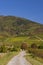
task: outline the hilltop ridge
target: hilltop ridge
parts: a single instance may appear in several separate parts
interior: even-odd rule
[[[13,16],[0,16],[0,35],[9,36],[13,36],[11,35],[15,36],[19,36],[23,35],[22,36],[26,35],[26,36],[31,34],[35,35],[34,34],[38,35],[36,34],[43,34],[43,24],[37,23],[33,21],[25,19],[26,18],[22,18]]]

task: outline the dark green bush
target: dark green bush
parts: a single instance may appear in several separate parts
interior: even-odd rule
[[[34,42],[31,46],[31,48],[38,48],[36,44]]]

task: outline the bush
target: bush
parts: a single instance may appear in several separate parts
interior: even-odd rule
[[[31,48],[37,48],[37,46],[34,42],[31,46]]]
[[[5,45],[1,45],[3,46],[0,46],[0,52],[7,52],[7,49]]]
[[[41,45],[37,47],[40,49],[43,49],[43,45]]]
[[[28,46],[27,45],[26,43],[22,43],[21,47],[22,51],[23,49],[26,50]]]

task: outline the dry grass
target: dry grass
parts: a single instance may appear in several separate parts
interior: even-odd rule
[[[7,53],[0,53],[0,58],[4,57]]]

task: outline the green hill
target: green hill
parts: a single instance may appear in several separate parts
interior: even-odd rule
[[[39,35],[40,33],[40,36],[43,35],[43,25],[38,23],[34,22],[33,21],[22,18],[17,17],[13,16],[0,16],[0,36],[21,36],[34,35]]]
[[[31,56],[33,58],[33,61],[35,60],[35,58],[37,58],[37,57],[41,57],[38,59],[39,62],[39,59],[43,57],[43,24],[40,24],[40,23],[36,23],[37,22],[31,21],[31,20],[28,20],[24,18],[16,17],[15,16],[0,16],[0,53],[5,53],[3,57],[1,57],[2,54],[0,55],[0,63],[1,63],[1,65],[5,65],[8,59],[10,59],[14,55],[14,53],[16,53],[17,52],[18,53],[21,50],[21,46],[22,48],[24,47],[24,49],[27,49],[28,52],[31,51],[31,54],[33,54],[33,55],[30,55],[28,57],[31,60],[29,57]],[[37,47],[37,49],[36,48],[31,48],[32,45],[33,47]],[[43,62],[42,59],[40,60],[40,62]],[[7,53],[7,55],[5,55]],[[32,53],[32,52],[34,52]],[[5,60],[3,61],[3,60]],[[35,56],[34,55],[35,55]],[[33,58],[34,57],[34,58]],[[5,61],[6,60],[6,61]]]

